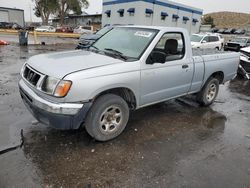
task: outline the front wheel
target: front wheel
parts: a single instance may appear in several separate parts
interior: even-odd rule
[[[215,78],[211,77],[206,83],[203,87],[201,91],[198,93],[197,98],[197,102],[199,103],[203,106],[208,106],[212,104],[216,98],[218,94],[219,90],[219,80]]]
[[[129,117],[129,108],[125,100],[119,96],[112,94],[105,94],[107,95],[100,96],[95,102],[90,110],[86,119],[85,126],[87,132],[94,138],[99,141],[107,141],[112,139],[120,135],[125,128],[127,124]]]

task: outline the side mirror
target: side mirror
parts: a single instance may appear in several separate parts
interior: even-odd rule
[[[205,40],[203,40],[202,43],[207,43],[207,41]]]
[[[150,64],[159,63],[164,64],[166,61],[166,54],[163,52],[157,51],[153,51],[149,56],[146,62],[146,64]]]

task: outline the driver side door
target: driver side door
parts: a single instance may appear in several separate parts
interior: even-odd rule
[[[153,64],[148,64],[145,61],[142,65],[141,70],[141,106],[144,106],[150,104],[155,103],[186,94],[187,94],[190,88],[192,80],[194,68],[193,62],[193,58],[187,58],[183,33],[174,33],[165,33],[155,47],[153,51],[158,51],[166,53],[166,61],[163,63],[154,62]],[[171,53],[167,54],[166,51],[168,51],[166,48],[166,44],[169,39],[177,41],[177,49],[172,49],[175,53]]]

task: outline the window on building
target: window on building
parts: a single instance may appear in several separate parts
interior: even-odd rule
[[[179,16],[175,14],[173,14],[172,19],[173,22],[177,22],[179,18]]]
[[[170,61],[182,59],[184,57],[185,53],[184,37],[182,33],[165,33],[159,41],[154,49],[154,51],[158,51],[166,53],[167,57],[166,56],[166,61]]]
[[[124,9],[119,9],[117,12],[119,13],[120,17],[124,17]]]
[[[161,20],[166,20],[166,17],[169,15],[165,12],[161,12]]]
[[[153,14],[154,13],[152,9],[147,9],[145,10],[146,16],[147,17],[151,17]]]
[[[196,20],[195,17],[192,21],[192,24],[195,25],[196,25],[197,22],[199,22],[197,18]]]
[[[187,23],[189,20],[189,18],[185,16],[183,18],[183,24],[187,24]]]
[[[126,11],[129,13],[129,16],[134,16],[135,12],[135,8],[130,8]]]
[[[111,10],[106,10],[105,13],[107,16],[107,17],[111,17]]]

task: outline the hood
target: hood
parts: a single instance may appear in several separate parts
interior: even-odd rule
[[[244,46],[247,44],[245,43],[233,42],[227,42],[227,44],[233,44],[237,45]]]
[[[195,46],[200,45],[200,42],[191,42],[191,46]]]
[[[27,63],[33,68],[38,71],[46,75],[61,79],[68,74],[78,71],[102,66],[106,66],[112,64],[119,63],[123,63],[123,61],[118,59],[114,59],[114,58],[99,54],[94,53],[89,51],[77,50],[73,50],[75,51],[70,51],[54,53],[37,55],[30,58]]]
[[[249,53],[250,53],[250,45],[249,47],[241,48],[241,52],[242,51]]]

